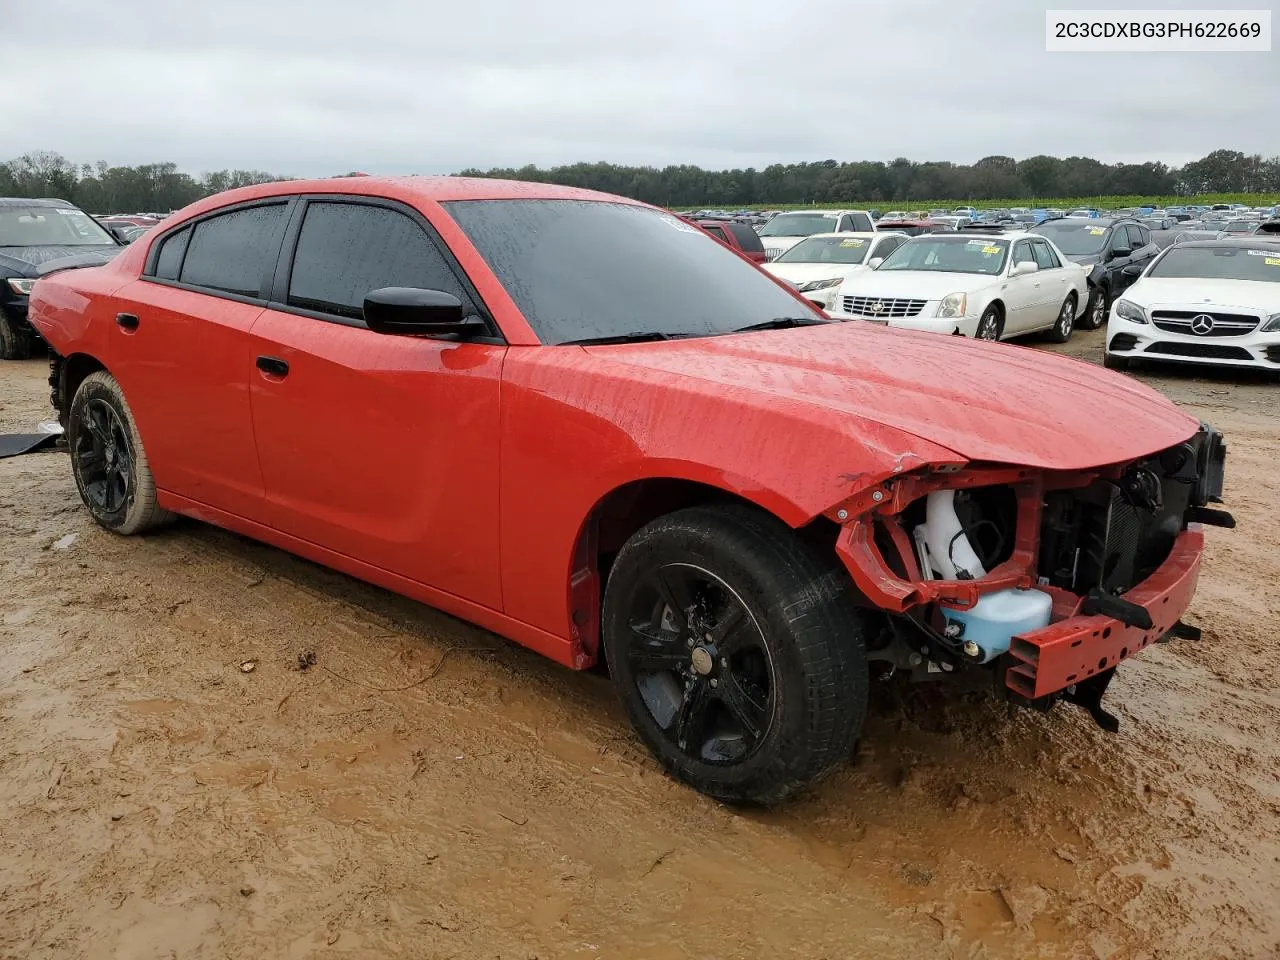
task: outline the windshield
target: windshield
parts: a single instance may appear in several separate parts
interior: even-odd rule
[[[773,262],[778,263],[813,263],[858,264],[863,262],[870,247],[870,242],[866,238],[850,237],[809,237],[778,256]]]
[[[760,231],[761,237],[779,237],[810,236],[814,234],[834,231],[839,215],[832,213],[797,213],[795,214],[782,214],[773,218]]]
[[[902,270],[997,275],[1002,271],[1008,249],[1007,241],[988,238],[966,240],[959,237],[948,237],[930,234],[916,237],[904,243],[884,260],[878,271]]]
[[[1270,250],[1235,246],[1223,247],[1197,247],[1185,245],[1171,248],[1150,270],[1149,276],[1153,278],[1197,278],[1280,282],[1280,248]]]
[[[1223,228],[1224,231],[1230,233],[1250,233],[1259,226],[1260,221],[1254,220],[1239,220],[1228,222]]]
[[[649,332],[670,336],[710,336],[783,317],[802,317],[814,323],[828,319],[797,299],[749,262],[696,228],[660,211],[630,204],[572,200],[449,201],[443,205],[473,243],[544,345]]]
[[[1104,227],[1078,222],[1054,222],[1042,224],[1032,229],[1032,232],[1048,237],[1068,256],[1086,256],[1101,253],[1105,244],[1107,231]]]
[[[0,247],[114,245],[114,240],[98,223],[82,211],[69,207],[43,206],[16,206],[2,205],[0,209]]]

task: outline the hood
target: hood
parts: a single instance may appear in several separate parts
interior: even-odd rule
[[[899,298],[937,300],[956,292],[971,292],[1001,281],[997,276],[960,273],[900,270],[865,270],[847,280],[840,289],[841,296],[870,296],[882,298]]]
[[[780,278],[798,285],[815,280],[842,277],[846,278],[867,269],[864,264],[798,263],[780,263],[772,262],[762,265],[765,270]]]
[[[697,339],[586,347],[593,357],[704,383],[709,394],[758,394],[762,406],[790,400],[809,419],[846,418],[879,424],[944,447],[969,460],[1063,470],[1084,469],[1130,460],[1167,448],[1192,436],[1200,424],[1162,395],[1132,379],[1088,363],[1028,348],[886,328],[871,324],[838,322],[823,326]]]
[[[65,266],[81,266],[100,265],[112,259],[124,248],[116,245],[41,245],[43,246],[0,247],[0,268],[11,270],[23,276],[35,277],[64,267],[50,265],[60,261],[74,261]]]
[[[1124,299],[1131,300],[1146,308],[1166,308],[1195,310],[1209,307],[1238,309],[1245,312],[1273,314],[1280,313],[1280,283],[1242,280],[1219,280],[1199,278],[1147,278],[1141,279],[1120,296]]]

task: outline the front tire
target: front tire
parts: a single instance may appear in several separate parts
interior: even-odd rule
[[[721,801],[774,804],[817,780],[850,755],[864,718],[869,691],[862,616],[853,604],[848,575],[834,560],[813,550],[779,520],[743,505],[688,508],[652,521],[625,544],[613,564],[604,596],[603,641],[610,670],[624,708],[640,736],[670,775]]]
[[[1074,327],[1076,308],[1076,294],[1073,292],[1068,294],[1059,312],[1057,320],[1048,334],[1048,339],[1055,343],[1065,343],[1070,340]]]
[[[995,342],[1000,340],[1003,332],[1004,321],[999,310],[995,305],[991,305],[984,312],[980,318],[975,331],[975,339]]]
[[[1094,287],[1091,291],[1085,312],[1078,322],[1081,327],[1088,330],[1098,329],[1106,324],[1110,303],[1110,297],[1106,289],[1102,287]]]
[[[26,360],[32,356],[32,334],[0,308],[0,360]]]
[[[123,535],[136,534],[168,522],[174,516],[157,504],[155,481],[130,409],[116,380],[104,371],[97,371],[85,378],[75,393],[68,418],[67,440],[77,487],[94,520],[103,527]]]

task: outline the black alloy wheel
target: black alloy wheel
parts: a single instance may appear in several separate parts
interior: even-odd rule
[[[127,506],[133,487],[133,472],[134,458],[129,431],[114,408],[105,399],[95,398],[84,404],[80,411],[80,430],[76,430],[75,451],[85,498],[92,509],[109,514],[119,513]]]
[[[651,568],[632,593],[626,657],[639,694],[651,716],[669,742],[686,755],[709,764],[738,763],[754,752],[767,734],[774,716],[775,670],[759,624],[732,587],[714,573],[693,564],[671,563]]]

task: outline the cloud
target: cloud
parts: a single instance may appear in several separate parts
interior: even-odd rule
[[[987,155],[1087,155],[1111,162],[1157,159],[1176,165],[1222,147],[1266,154],[1275,150],[1267,119],[1280,68],[1272,54],[1050,54],[1044,51],[1044,5],[1020,0],[649,0],[636,4],[558,0],[479,0],[458,4],[379,0],[311,0],[304,4],[251,0],[192,3],[152,0],[39,0],[6,9],[0,55],[10,87],[0,151],[6,157],[42,147],[76,160],[127,163],[172,160],[191,172],[238,166],[306,176],[356,169],[374,172],[449,172],[465,167],[543,165],[585,160],[726,167],[833,158],[973,161]]]

